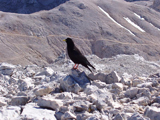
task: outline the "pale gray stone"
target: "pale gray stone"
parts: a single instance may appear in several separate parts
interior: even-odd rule
[[[92,83],[92,85],[94,85],[98,87],[99,88],[106,88],[107,87],[108,89],[109,85],[104,82],[103,82],[99,80],[94,80]]]
[[[39,76],[44,75],[47,76],[52,76],[54,72],[54,70],[53,69],[49,67],[45,67],[44,71],[43,71],[35,76]]]
[[[84,91],[84,94],[85,92],[88,96],[89,95],[93,93],[99,89],[97,86],[93,85],[87,85]]]
[[[144,82],[143,80],[139,79],[135,79],[132,81],[132,86],[134,87],[138,87],[136,86]]]
[[[144,116],[148,117],[152,120],[160,120],[160,108],[154,107],[155,106],[151,107],[146,107],[144,112]]]
[[[160,108],[160,103],[154,103],[150,106],[156,106],[154,107]]]
[[[94,80],[99,80],[103,82],[105,82],[106,76],[106,74],[99,72],[100,73],[95,74],[97,75],[91,74],[90,73],[88,77]]]
[[[45,85],[41,86],[37,88],[34,90],[34,94],[38,96],[42,96],[48,94],[53,91],[54,87],[55,86],[48,85]]]
[[[138,113],[134,113],[128,120],[146,120],[143,116]]]
[[[91,103],[87,101],[77,101],[73,103],[73,107],[75,112],[89,111],[89,106],[90,108]]]
[[[124,99],[120,99],[121,104],[122,103],[126,103],[130,102],[130,98],[122,98]]]
[[[128,119],[124,119],[122,115],[121,114],[117,114],[116,116],[111,119],[114,120],[126,120]]]
[[[0,109],[0,119],[3,120],[19,120],[20,118],[21,108],[17,106],[7,106],[9,107],[4,107]]]
[[[89,77],[94,80],[99,80],[108,84],[115,83],[115,82],[119,82],[121,79],[118,75],[116,71],[112,71],[110,74],[100,73],[102,72],[95,74],[97,75],[90,74]]]
[[[97,109],[101,111],[103,108],[107,107],[107,104],[105,103],[106,102],[100,99],[99,99],[93,104],[95,104]]]
[[[68,111],[69,111],[69,107],[67,106],[61,106],[59,110],[59,112],[64,113]]]
[[[123,91],[123,84],[121,83],[113,83],[112,85],[112,89],[120,89],[118,90]]]
[[[16,67],[16,66],[11,64],[5,63],[1,63],[0,66],[1,73],[5,75],[11,76],[13,73]]]
[[[27,78],[18,80],[19,89],[22,91],[24,91],[29,90],[34,88],[34,84],[32,84],[33,80],[32,78],[28,77]]]
[[[123,73],[122,77],[121,82],[122,83],[126,85],[131,86],[132,82],[132,77],[134,76],[127,74],[129,73]]]
[[[6,98],[4,97],[0,97],[0,107],[5,106],[7,105]]]
[[[54,97],[57,99],[67,99],[65,100],[69,99],[70,100],[76,98],[77,100],[80,96],[74,93],[70,92],[61,92],[63,93],[58,93],[54,94]]]
[[[34,70],[30,69],[26,72],[26,76],[29,77],[33,77],[36,73]]]
[[[59,99],[55,99],[54,97],[50,96],[45,96],[39,99],[38,100],[37,102],[38,106],[45,108],[49,108],[55,110],[59,109],[62,105],[63,107],[63,101]]]
[[[64,115],[64,113],[59,111],[55,113],[55,116],[57,120],[61,120],[62,115]]]
[[[142,87],[146,88],[150,88],[152,86],[152,82],[146,82],[144,83],[138,84],[137,87],[144,88]]]
[[[160,104],[160,96],[159,96],[157,97],[153,100],[153,101]]]
[[[72,113],[69,111],[65,112],[61,117],[61,120],[72,119],[76,119],[76,116]]]
[[[116,83],[116,82],[120,82],[121,78],[119,76],[116,71],[112,71],[111,73],[106,76],[105,81],[107,84]]]
[[[151,98],[151,93],[149,89],[150,88],[138,88],[138,92],[136,96],[137,96],[137,98],[144,96],[145,97]]]
[[[112,109],[108,112],[114,116],[120,113],[120,110],[116,109]]]
[[[21,114],[21,119],[26,120],[24,119],[31,120],[45,120],[43,119],[50,120],[57,120],[54,115],[55,115],[55,111],[46,109],[42,109],[35,105],[37,104],[34,103],[30,103],[25,105]]]
[[[125,92],[125,96],[128,97],[132,98],[131,99],[135,97],[136,97],[136,96],[138,92],[138,88],[136,87],[132,87],[126,90],[128,91]]]
[[[90,117],[94,115],[91,113],[89,113],[85,111],[85,112],[77,115],[77,120],[85,120]]]
[[[133,100],[132,102],[141,106],[148,106],[146,105],[150,104],[151,101],[150,100],[148,97],[141,97],[136,100]]]
[[[126,106],[125,106],[123,110],[125,114],[126,113],[134,113],[136,111],[131,107],[133,106],[128,106],[130,105]]]

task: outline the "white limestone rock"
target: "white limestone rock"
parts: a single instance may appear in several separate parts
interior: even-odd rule
[[[99,80],[94,80],[92,83],[92,85],[94,85],[98,87],[99,89],[107,87],[105,88],[107,88],[110,86],[104,82],[103,82]]]
[[[87,85],[84,91],[84,94],[85,92],[88,96],[89,95],[93,93],[95,93],[95,90],[96,92],[99,88],[97,86],[93,85]]]
[[[43,85],[39,87],[35,88],[34,93],[36,96],[41,96],[46,95],[53,91],[55,88],[55,87],[54,83],[50,83],[50,84]]]
[[[18,81],[19,89],[22,91],[30,90],[34,88],[34,84],[32,83],[33,81],[33,79],[28,77],[24,79],[21,79]]]
[[[107,84],[116,83],[116,82],[120,82],[121,78],[119,76],[116,71],[112,71],[111,73],[106,76],[105,81]]]
[[[58,93],[54,94],[54,97],[57,99],[74,99],[74,97],[78,97],[80,96],[71,92],[61,92],[63,93]]]
[[[0,107],[8,105],[7,104],[6,100],[7,101],[8,100],[4,97],[0,97]]]
[[[20,118],[21,108],[17,106],[7,106],[9,107],[4,107],[0,108],[0,119],[3,120],[19,120]]]
[[[123,91],[123,84],[121,83],[113,83],[112,85],[112,89],[120,89],[118,90]]]
[[[99,80],[103,82],[105,82],[106,78],[106,74],[104,73],[99,72],[99,74],[98,72],[95,76],[93,73],[91,75],[90,73],[88,77],[94,80]]]
[[[137,87],[141,88],[145,87],[143,88],[148,88],[152,87],[152,82],[144,82],[146,83],[138,84]]]
[[[21,119],[25,119],[29,120],[27,119],[38,120],[45,120],[43,119],[48,120],[57,120],[54,115],[55,115],[55,111],[46,109],[42,109],[35,105],[37,104],[34,103],[30,103],[25,105],[23,110],[21,114]]]
[[[124,98],[120,99],[121,104],[122,103],[126,103],[130,102],[131,99],[129,98]]]
[[[141,106],[146,106],[151,102],[149,98],[147,97],[141,97],[136,100],[133,100],[132,102]]]
[[[33,78],[35,82],[34,81],[34,85],[42,85],[42,82],[43,84],[46,78],[46,76],[44,75],[40,75],[36,76],[36,74]]]
[[[154,107],[146,107],[144,112],[144,116],[148,117],[152,120],[160,120],[160,108]]]
[[[135,113],[127,120],[146,120],[146,118],[144,118],[141,114],[137,113]]]
[[[0,70],[3,75],[6,75],[11,76],[13,73],[16,67],[16,66],[11,64],[5,63],[1,63],[0,66]]]
[[[77,101],[73,103],[73,107],[75,112],[77,112],[88,111],[91,104],[90,102],[86,101]]]
[[[96,103],[93,104],[95,104],[97,109],[100,110],[100,111],[108,106],[105,102],[105,101],[101,99],[96,99],[98,100],[94,102]],[[109,105],[110,105],[110,104],[109,103]]]
[[[59,110],[59,112],[64,114],[66,112],[70,110],[70,107],[66,106],[61,106]]]
[[[110,74],[100,73],[102,72],[95,74],[97,75],[90,74],[89,77],[90,78],[94,80],[99,80],[108,84],[119,82],[120,82],[121,78],[119,76],[116,71],[112,71]]]
[[[1,63],[0,66],[0,70],[11,69],[15,69],[16,67],[17,66],[7,63]]]
[[[33,77],[36,73],[34,70],[30,69],[26,72],[26,76],[29,77]]]
[[[125,96],[128,97],[132,98],[131,99],[135,97],[136,97],[136,96],[138,92],[138,88],[136,87],[132,87],[129,89],[127,89],[126,93],[125,91]]]
[[[66,112],[61,116],[61,120],[76,119],[76,116],[72,113],[69,111],[68,111]]]
[[[38,106],[45,108],[49,108],[54,110],[58,110],[62,105],[63,107],[63,101],[59,99],[55,99],[54,97],[50,96],[45,96],[41,98],[39,98],[37,102]]]
[[[93,114],[86,111],[82,113],[77,115],[77,120],[85,120],[93,115]]]
[[[134,113],[136,110],[133,109],[131,105],[127,105],[129,106],[125,106],[123,109],[123,112],[126,113]]]
[[[132,77],[134,76],[127,74],[129,73],[123,73],[122,77],[121,82],[122,83],[125,85],[131,86],[132,82]]]
[[[49,67],[45,67],[44,71],[41,72],[36,75],[36,76],[43,75],[48,76],[52,76],[54,72],[54,70],[53,69]]]
[[[145,81],[143,81],[140,79],[134,79],[132,82],[132,86],[134,87],[138,87],[136,86],[138,85],[144,82]]]

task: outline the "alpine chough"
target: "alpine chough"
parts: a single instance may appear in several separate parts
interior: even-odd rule
[[[67,43],[67,51],[70,58],[75,64],[73,68],[73,69],[77,69],[79,64],[80,64],[87,68],[92,72],[90,68],[87,66],[93,67],[91,68],[95,69],[90,63],[87,59],[79,50],[75,45],[72,39],[71,38],[68,38],[63,40],[64,41]]]

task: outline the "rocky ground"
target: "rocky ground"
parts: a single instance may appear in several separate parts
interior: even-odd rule
[[[159,71],[160,67],[159,63],[147,61],[138,55],[118,55],[118,56],[106,59],[101,59],[93,55],[87,57],[96,68],[95,72],[91,73],[85,68],[79,65],[79,70],[72,70],[73,64],[70,60],[66,59],[65,55],[61,55],[53,64],[41,67],[36,65],[30,65],[23,67],[20,65],[14,65],[7,63],[1,63],[0,66],[0,115],[1,120],[71,120],[75,119],[78,120],[160,120],[160,76]]]

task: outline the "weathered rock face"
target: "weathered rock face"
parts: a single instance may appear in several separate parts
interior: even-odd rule
[[[111,59],[101,59],[94,55],[87,58],[93,61],[93,64],[97,70],[97,74],[90,73],[90,75],[87,74],[89,70],[80,65],[79,70],[75,70],[71,69],[74,63],[67,61],[63,58],[59,59],[53,64],[46,67],[40,67],[36,65],[29,65],[25,67],[18,65],[14,65],[6,63],[1,63],[0,66],[0,119],[3,120],[11,119],[16,120],[28,119],[37,120],[41,120],[45,119],[50,120],[66,120],[70,119],[85,120],[136,120],[160,120],[160,98],[159,94],[160,90],[160,76],[158,71],[160,67],[158,63],[146,61],[141,57],[137,55],[133,56],[120,55]],[[132,71],[131,74],[126,74],[127,70],[128,72]],[[123,66],[118,65],[119,61]],[[126,67],[127,63],[130,67]],[[84,71],[81,73],[82,67]],[[157,74],[151,74],[151,72],[156,73]],[[108,61],[112,63],[108,64]],[[136,66],[134,62],[137,62]],[[13,73],[11,74],[5,74],[7,73]],[[116,68],[111,66],[116,66]],[[133,58],[136,56],[136,59]],[[8,70],[12,72],[8,72]]]
[[[158,0],[154,0],[153,4],[153,8],[159,11],[160,11],[160,1]]]

